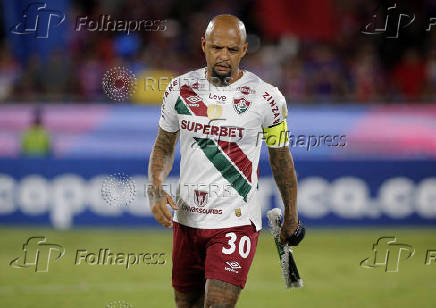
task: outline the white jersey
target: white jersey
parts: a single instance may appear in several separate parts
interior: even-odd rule
[[[261,205],[255,196],[258,190],[258,166],[263,135],[263,129],[280,124],[286,118],[287,112],[285,99],[278,89],[267,83],[251,72],[243,71],[243,76],[231,85],[223,87],[215,87],[206,78],[206,68],[201,68],[171,80],[164,94],[159,125],[163,130],[170,132],[180,131],[180,178],[176,200],[180,208],[175,212],[174,221],[191,227],[203,229],[213,229],[255,224],[257,231],[262,228]]]

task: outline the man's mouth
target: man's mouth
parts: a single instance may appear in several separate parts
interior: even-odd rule
[[[230,66],[225,64],[216,64],[215,67],[217,70],[229,70],[230,68]]]

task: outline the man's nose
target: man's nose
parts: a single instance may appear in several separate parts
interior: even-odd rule
[[[230,58],[230,54],[228,49],[227,48],[223,48],[220,50],[219,59],[222,60],[228,60]]]

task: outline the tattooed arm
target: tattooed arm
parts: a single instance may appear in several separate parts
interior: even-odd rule
[[[237,301],[241,290],[240,286],[236,286],[226,282],[219,280],[211,279],[207,279],[205,287],[206,291],[204,308],[228,308],[235,307]]]
[[[167,132],[159,128],[158,135],[152,150],[148,168],[148,180],[149,184],[147,189],[147,193],[150,201],[150,206],[155,219],[164,226],[170,228],[172,227],[172,216],[170,211],[167,206],[168,203],[174,210],[179,209],[170,195],[165,192],[162,186],[164,181],[171,171],[174,159],[176,145],[179,132]]]
[[[297,200],[297,180],[292,157],[288,146],[282,146],[284,147],[275,148],[269,147],[269,159],[275,181],[281,194],[284,206],[284,219],[281,231],[281,241],[284,242],[297,228],[298,223]]]

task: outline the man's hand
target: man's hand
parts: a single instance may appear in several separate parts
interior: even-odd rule
[[[274,178],[281,194],[284,207],[284,214],[283,216],[284,220],[281,228],[280,239],[282,244],[287,243],[291,246],[296,246],[303,239],[305,232],[304,226],[298,219],[297,204],[296,206],[297,196],[297,180],[292,157],[288,146],[284,146],[279,148],[269,148],[269,159]]]
[[[168,207],[169,204],[173,210],[178,210],[179,208],[170,195],[161,188],[163,187],[154,188],[153,186],[149,186],[147,190],[148,198],[149,196],[151,210],[154,216],[155,220],[164,226],[168,228],[172,228],[173,224],[172,223],[172,215]]]
[[[305,235],[305,228],[301,221],[296,222],[290,222],[285,220],[282,225],[281,230],[280,239],[282,244],[286,243],[291,246],[297,246],[303,239]]]

